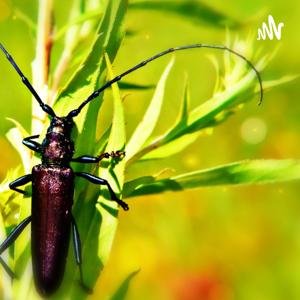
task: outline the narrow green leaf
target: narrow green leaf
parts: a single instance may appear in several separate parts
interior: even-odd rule
[[[160,159],[174,155],[182,151],[187,147],[196,141],[201,134],[201,132],[195,132],[195,133],[184,135],[162,146],[155,149],[147,154],[141,158],[142,161],[145,160]]]
[[[19,154],[21,158],[24,169],[26,173],[29,173],[31,169],[31,155],[32,151],[30,150],[22,144],[22,140],[29,135],[27,132],[20,123],[13,119],[7,119],[10,120],[16,127],[12,128],[6,133],[6,137],[9,141],[11,144]]]
[[[246,74],[244,74],[245,70],[245,65],[242,61],[238,61],[237,69],[242,68],[243,72],[240,71],[239,78],[229,86],[223,92],[218,92],[210,99],[192,110],[188,115],[188,120],[185,126],[177,126],[168,133],[161,137],[160,145],[166,144],[175,139],[186,134],[189,134],[207,128],[213,127],[219,124],[232,114],[239,104],[246,102],[252,95],[251,91],[254,83],[257,79],[254,72],[248,70]]]
[[[181,1],[142,1],[130,3],[129,9],[157,10],[166,13],[172,13],[184,18],[189,21],[194,22],[204,22],[212,26],[219,27],[227,27],[236,28],[242,26],[242,22],[240,22],[232,17],[228,16],[228,14],[224,14],[216,10],[204,3],[200,1],[189,0]]]
[[[23,175],[21,171],[21,167],[17,167],[16,169],[12,169],[7,172],[5,179],[1,182],[0,187],[0,203],[1,217],[6,226],[7,227],[13,225],[18,225],[19,221],[20,201],[24,198],[21,194],[14,191],[9,188],[9,183],[22,175]]]
[[[179,117],[177,126],[187,126],[189,108],[190,100],[190,96],[188,79],[187,76],[186,76],[184,84],[184,91],[182,101],[182,105]]]
[[[98,207],[99,211],[102,216],[102,220],[101,229],[99,237],[99,245],[98,254],[103,264],[107,262],[110,253],[118,222],[117,218],[118,210],[118,205],[114,202],[110,200],[110,196],[107,189],[105,188],[107,197],[105,199],[103,196],[99,197],[99,203]],[[114,111],[111,132],[105,152],[108,152],[120,150],[124,150],[126,139],[125,122],[123,106],[118,87],[116,84],[112,86]],[[107,169],[101,168],[99,171],[99,176],[106,179],[114,190],[120,197],[122,192],[124,180],[125,160],[122,160],[115,165],[112,163]],[[109,77],[111,80],[114,76],[108,56],[106,55],[105,59],[108,69]],[[113,213],[109,210],[116,211]]]
[[[124,116],[123,105],[118,87],[115,83],[112,87],[114,103],[114,112],[111,131],[107,147],[107,151],[112,151],[121,150],[125,148],[126,137],[125,130],[125,121]],[[106,64],[108,68],[109,73],[109,77],[110,79],[114,78],[114,77],[111,64],[110,65],[110,60],[108,55],[106,54],[105,56]]]
[[[35,33],[36,33],[37,29],[36,25],[29,16],[25,14],[22,10],[16,8],[15,10],[14,8],[14,18],[18,19],[24,22],[28,27],[30,29]]]
[[[88,20],[100,18],[101,16],[101,12],[100,8],[94,10],[86,12],[83,14],[79,16],[74,18],[68,23],[57,31],[53,38],[54,41],[56,41],[63,37],[70,28],[75,25],[80,25],[86,21]]]
[[[114,294],[110,299],[111,300],[122,300],[126,299],[126,295],[127,295],[130,284],[132,280],[139,272],[139,270],[137,271],[135,271],[129,274],[121,284]]]
[[[95,154],[98,155],[103,152],[104,152],[105,149],[107,145],[109,136],[110,136],[111,132],[111,126],[109,126],[105,132],[104,132],[100,138],[96,143],[96,148],[98,152]]]
[[[163,102],[166,81],[175,59],[171,59],[171,60],[165,69],[159,81],[152,99],[146,112],[142,120],[134,132],[126,147],[126,158],[127,162],[131,158],[140,150],[152,133],[157,123],[160,113]]]
[[[154,176],[142,176],[144,177],[139,177],[130,181],[125,182],[123,190],[123,193],[124,197],[130,197],[130,195],[134,193],[136,189],[137,189],[141,186],[146,186],[150,184],[155,183],[156,177]]]
[[[180,133],[178,129],[175,136],[171,131],[171,134],[166,136],[165,140],[171,140],[180,135],[197,131],[204,128],[211,127],[215,124],[218,124],[218,115],[223,112],[228,108],[232,108],[245,101],[245,100],[242,96],[242,94],[249,90],[253,84],[253,82],[256,78],[252,71],[247,74],[241,80],[224,91],[216,94],[210,99],[194,109],[189,113],[188,122],[187,126],[180,131]]]
[[[187,76],[184,83],[184,90],[182,100],[181,108],[179,114],[178,119],[176,123],[173,127],[166,135],[165,139],[168,140],[172,140],[172,136],[178,136],[178,133],[180,133],[186,129],[188,127],[189,111],[190,95],[188,81]]]
[[[120,89],[124,89],[139,90],[144,90],[151,89],[155,87],[155,85],[149,84],[150,85],[142,84],[144,85],[132,83],[121,81],[120,83],[119,81],[119,85],[118,83]]]
[[[129,197],[160,193],[168,191],[181,191],[187,189],[212,186],[226,185],[264,184],[296,180],[300,180],[300,160],[286,159],[288,160],[250,160],[238,162],[203,170],[201,170],[172,177],[167,179],[155,180],[151,183],[143,183],[136,187],[134,191],[132,191],[132,181],[131,184],[130,194],[124,194],[125,198]],[[127,186],[129,183],[125,183],[124,187],[124,191],[128,191]]]
[[[275,86],[276,86],[290,82],[299,78],[300,75],[287,75],[278,79],[272,80],[264,81],[264,89],[267,90]]]

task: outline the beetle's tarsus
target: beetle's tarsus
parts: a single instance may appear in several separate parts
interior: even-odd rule
[[[130,210],[129,209],[129,207],[127,203],[120,199],[116,197],[112,198],[112,200],[116,202],[121,206],[124,211]]]
[[[113,150],[111,153],[111,157],[114,158],[124,158],[126,153],[125,152],[125,151],[118,150],[114,152]]]
[[[110,152],[103,153],[98,156],[100,160],[104,158],[110,158],[110,157],[114,159],[115,158],[119,158],[121,159],[125,157],[125,151],[118,150],[116,151],[112,151],[109,153]]]
[[[124,211],[128,211],[129,209],[129,207],[127,203],[119,199],[117,200],[119,201],[117,201],[120,206],[121,206]]]

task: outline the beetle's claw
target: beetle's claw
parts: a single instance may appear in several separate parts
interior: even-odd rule
[[[114,158],[120,158],[120,159],[125,157],[125,151],[118,150],[116,151],[112,151],[110,154],[111,157]]]
[[[128,211],[129,209],[129,207],[127,203],[121,200],[118,201],[118,202],[120,206],[121,206],[124,211]]]
[[[126,154],[126,152],[124,151],[119,150],[115,152],[116,156],[117,157],[124,158]]]

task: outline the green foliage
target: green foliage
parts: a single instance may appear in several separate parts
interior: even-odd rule
[[[117,290],[114,294],[110,299],[111,300],[122,300],[126,299],[126,296],[131,282],[133,278],[137,275],[139,271],[135,271],[131,273],[130,273],[121,284]]]
[[[257,78],[242,60],[225,54],[224,59],[226,67],[225,74],[218,72],[216,90],[210,99],[192,109],[189,106],[190,99],[188,79],[184,82],[184,92],[181,98],[181,107],[174,125],[159,137],[154,137],[153,132],[159,120],[161,110],[166,99],[165,92],[168,77],[174,62],[173,58],[166,67],[156,87],[152,98],[144,116],[127,142],[124,111],[120,91],[117,84],[113,85],[112,92],[113,106],[113,119],[107,130],[101,136],[98,131],[98,118],[102,108],[103,94],[87,106],[76,120],[76,155],[96,155],[104,151],[126,150],[126,158],[120,161],[112,159],[102,162],[100,166],[89,166],[73,165],[76,171],[88,171],[108,180],[114,190],[121,198],[210,186],[216,185],[269,183],[298,179],[300,175],[300,162],[295,160],[262,160],[238,162],[227,165],[161,179],[152,174],[126,181],[126,171],[133,165],[148,160],[160,160],[171,155],[178,154],[200,137],[213,132],[214,127],[224,122],[233,114],[239,111],[247,101],[257,96]],[[64,47],[57,68],[51,71],[49,85],[49,104],[53,104],[57,115],[66,115],[70,110],[75,108],[95,90],[115,76],[111,65],[117,54],[124,36],[124,22],[128,4],[126,0],[107,1],[97,9],[89,9],[89,5],[100,4],[96,1],[74,1],[70,14],[68,23],[58,30],[54,38],[54,43],[64,38]],[[82,242],[83,272],[85,284],[91,288],[94,287],[109,257],[118,222],[118,206],[111,201],[107,190],[88,183],[77,178],[73,213],[77,222]],[[9,261],[13,264],[19,279],[14,281],[12,286],[7,282],[7,278],[1,273],[5,287],[5,296],[13,295],[14,299],[38,299],[32,280],[30,256],[30,233],[27,229],[17,241]],[[6,233],[5,229],[25,218],[30,214],[30,197],[24,198],[8,189],[8,183],[23,174],[20,167],[8,174],[0,186],[0,204],[2,216],[0,220],[0,237],[2,241]],[[158,9],[164,12],[168,11],[220,26],[224,23],[239,26],[234,20],[210,9],[199,2],[189,1],[183,8],[181,2],[169,1],[158,6],[152,1],[132,3],[130,9]],[[73,254],[73,249],[70,247],[65,275],[62,286],[52,299],[85,299],[88,295],[78,284],[79,275]],[[27,173],[38,160],[20,144],[20,140],[29,134],[14,120],[15,127],[8,132],[7,136],[12,145],[18,150],[22,160],[23,171]],[[127,277],[111,299],[125,299],[129,283],[136,273],[136,271]],[[62,89],[63,76],[61,71],[69,68],[74,72]],[[290,77],[262,83],[269,88],[294,78]],[[152,85],[123,84],[121,88],[134,89],[152,88]],[[253,53],[248,52],[252,44],[239,42],[230,46],[235,48],[242,43],[246,50],[244,54],[250,59]],[[264,57],[255,65],[261,70],[267,65],[269,58]],[[80,65],[73,70],[73,61],[81,61]],[[80,49],[81,43],[88,44],[87,50]],[[44,132],[48,124],[47,120],[43,122]],[[22,18],[32,25],[26,17]]]
[[[196,22],[194,23],[203,22],[216,26],[224,28],[224,26],[236,28],[241,26],[243,22],[240,22],[231,17],[220,12],[216,10],[204,3],[200,1],[195,1],[188,0],[184,1],[166,1],[162,2],[156,1],[140,1],[131,3],[129,7],[132,9],[153,10],[158,11],[165,13],[172,13],[184,18],[189,21]]]
[[[179,191],[196,188],[223,185],[265,184],[272,183],[295,180],[300,180],[300,160],[288,160],[250,160],[238,162],[207,169],[179,175],[164,179],[158,179],[152,176],[141,177],[126,183],[124,187],[123,194],[124,198],[144,195],[155,194],[170,191]]]
[[[161,108],[163,103],[164,95],[166,80],[173,64],[173,59],[168,65],[165,70],[161,77],[149,106],[143,118],[143,119],[137,127],[126,147],[126,159],[129,160],[138,152],[145,143],[152,133],[159,118]]]

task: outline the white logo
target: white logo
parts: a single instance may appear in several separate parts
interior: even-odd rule
[[[279,23],[277,27],[276,24],[272,15],[269,15],[268,18],[268,26],[264,21],[262,24],[262,28],[259,28],[258,31],[258,35],[257,40],[261,40],[261,39],[265,40],[268,35],[269,40],[273,40],[273,36],[274,34],[278,41],[279,40],[281,39],[281,30],[284,25],[283,21]]]

